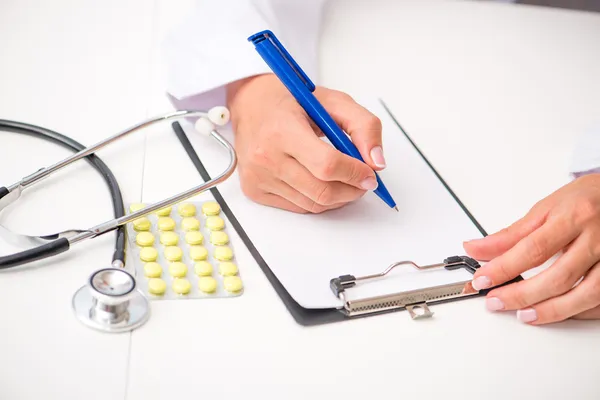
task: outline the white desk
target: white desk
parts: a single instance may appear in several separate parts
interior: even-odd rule
[[[239,239],[233,237],[247,290],[243,297],[230,301],[155,302],[150,323],[130,335],[104,336],[81,326],[71,315],[70,302],[73,291],[110,256],[112,237],[93,240],[41,268],[0,274],[0,312],[4,320],[0,341],[0,399],[54,398],[59,399],[162,399],[205,395],[212,398],[318,399],[336,396],[347,399],[388,397],[401,398],[562,398],[593,399],[599,394],[599,323],[571,321],[550,327],[536,328],[522,325],[511,315],[487,314],[480,298],[436,307],[435,319],[416,323],[405,312],[309,329],[297,326]],[[492,232],[516,219],[537,200],[567,180],[567,162],[574,135],[600,116],[600,51],[593,41],[600,36],[600,15],[481,3],[406,1],[334,2],[326,17],[322,52],[323,84],[355,93],[379,94],[388,103],[402,124],[486,229]],[[11,3],[0,5],[0,42],[4,51],[0,71],[0,117],[36,123],[69,134],[88,145],[151,114],[168,110],[161,91],[158,41],[176,14],[166,0],[147,1],[105,2],[100,6],[91,2]],[[91,169],[83,163],[32,190],[2,222],[21,229],[46,231],[73,225],[81,228],[111,216],[107,191]],[[164,196],[186,187],[197,175],[182,159],[182,178],[166,183],[151,165],[157,143],[177,152],[177,144],[171,137],[133,139],[100,154],[116,173],[127,201]],[[9,183],[66,153],[47,145],[12,136],[0,145],[0,182]],[[27,159],[14,154],[26,143],[32,144]],[[82,193],[89,202],[86,214],[79,202]],[[52,215],[27,214],[28,210],[43,210]],[[74,214],[62,221],[68,210]]]

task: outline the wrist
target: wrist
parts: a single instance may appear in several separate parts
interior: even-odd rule
[[[235,81],[226,86],[226,103],[231,113],[231,121],[235,132],[240,121],[245,119],[244,115],[250,115],[255,117],[266,110],[270,110],[282,101],[286,96],[290,96],[286,88],[273,73],[267,73],[256,75]]]

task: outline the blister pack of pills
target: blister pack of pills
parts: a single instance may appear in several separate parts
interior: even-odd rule
[[[203,202],[184,202],[138,219],[128,224],[127,228],[128,246],[128,266],[130,270],[133,265],[138,286],[151,300],[166,299],[231,297],[243,294],[243,285],[229,237],[229,230],[223,217],[218,203],[213,200]],[[134,212],[143,208],[145,204],[135,203],[129,206],[129,211]]]

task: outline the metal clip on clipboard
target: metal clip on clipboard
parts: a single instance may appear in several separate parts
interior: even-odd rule
[[[406,308],[409,312],[412,319],[430,318],[433,314],[427,305],[452,299],[477,295],[478,291],[473,288],[470,280],[449,284],[379,296],[353,300],[347,300],[346,290],[355,286],[360,282],[383,278],[395,268],[401,266],[411,266],[419,270],[424,270],[438,268],[444,268],[448,270],[453,270],[464,268],[473,274],[481,266],[476,260],[465,256],[453,256],[445,259],[442,263],[420,266],[411,261],[403,261],[392,264],[387,269],[380,273],[361,277],[356,277],[352,275],[343,275],[330,280],[331,289],[335,296],[342,300],[344,305],[343,312],[350,317],[361,315],[379,313],[396,309]]]

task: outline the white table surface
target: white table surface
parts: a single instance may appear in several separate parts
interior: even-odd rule
[[[103,335],[81,326],[71,314],[71,295],[111,254],[112,236],[93,240],[41,266],[0,274],[0,314],[4,318],[0,335],[0,399],[159,399],[187,397],[293,399],[342,397],[348,399],[390,396],[397,398],[559,398],[596,399],[599,393],[599,322],[570,321],[548,327],[532,327],[519,324],[512,313],[501,315],[486,313],[482,298],[436,306],[434,319],[416,323],[405,312],[308,329],[295,323],[238,237],[232,237],[247,290],[242,297],[229,301],[154,302],[151,321],[132,334]],[[567,168],[574,136],[600,119],[600,80],[599,15],[477,2],[347,1],[333,3],[326,16],[322,50],[322,83],[355,94],[380,95],[451,186],[488,231],[499,229],[524,213],[535,201],[568,181]],[[163,95],[158,42],[167,28],[189,4],[130,0],[102,2],[5,2],[0,5],[0,102],[1,118],[21,120],[55,129],[90,144],[149,115],[170,110]],[[18,230],[46,232],[72,226],[85,227],[110,217],[110,202],[102,182],[84,162],[29,191],[18,207],[0,216],[0,222]],[[119,179],[127,202],[171,194],[198,178],[183,158],[172,161],[182,165],[180,178],[166,183],[155,166],[157,146],[176,152],[178,143],[171,137],[153,134],[136,137],[100,153]],[[0,182],[9,183],[67,154],[50,145],[2,133]],[[233,180],[225,190],[236,189]]]

